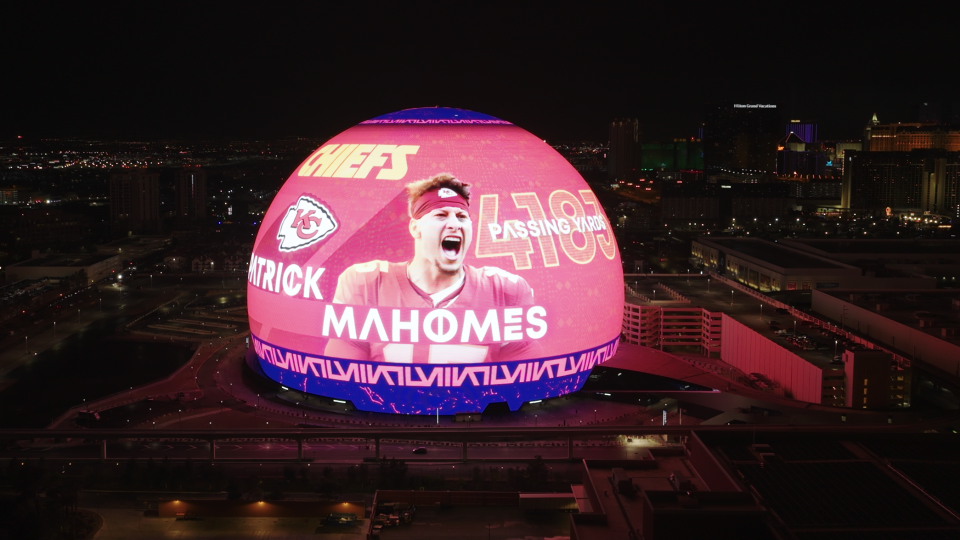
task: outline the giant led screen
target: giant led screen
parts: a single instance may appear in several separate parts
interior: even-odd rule
[[[477,412],[494,402],[505,402],[514,410],[525,402],[578,391],[592,368],[613,356],[617,346],[622,317],[622,268],[613,232],[596,196],[572,166],[543,141],[509,122],[461,109],[431,108],[406,110],[365,121],[325,142],[296,169],[276,196],[261,222],[248,271],[248,301],[253,346],[266,375],[288,387],[352,402],[361,410],[417,414]]]

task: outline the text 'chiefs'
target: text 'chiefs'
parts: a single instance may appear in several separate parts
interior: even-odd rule
[[[379,170],[374,178],[382,180],[400,180],[407,174],[407,156],[416,154],[420,147],[415,145],[371,144],[329,144],[320,148],[303,163],[296,175],[303,177],[327,177],[365,179],[374,168]]]

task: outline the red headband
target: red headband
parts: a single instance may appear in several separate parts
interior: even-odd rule
[[[412,207],[412,218],[419,219],[434,209],[446,207],[456,207],[461,208],[465,211],[469,211],[469,202],[465,198],[455,191],[447,187],[443,187],[436,190],[429,191],[420,196],[414,203]]]

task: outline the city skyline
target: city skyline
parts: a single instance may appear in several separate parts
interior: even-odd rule
[[[960,534],[960,453],[960,99],[950,94],[955,51],[948,14],[871,6],[636,3],[628,8],[554,4],[472,5],[26,4],[3,10],[0,146],[0,516],[0,538],[116,538],[293,536],[520,538],[751,538],[953,538]]]

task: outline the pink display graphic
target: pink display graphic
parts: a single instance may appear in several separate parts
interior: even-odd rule
[[[325,396],[351,400],[359,409],[428,415],[438,408],[477,411],[490,403],[504,400],[514,409],[524,402],[578,390],[592,366],[612,356],[620,330],[623,292],[621,263],[612,228],[592,190],[566,161],[542,140],[505,121],[459,109],[414,109],[380,117],[348,129],[321,146],[292,173],[264,216],[248,270],[249,315],[255,348],[265,373],[286,385]]]

